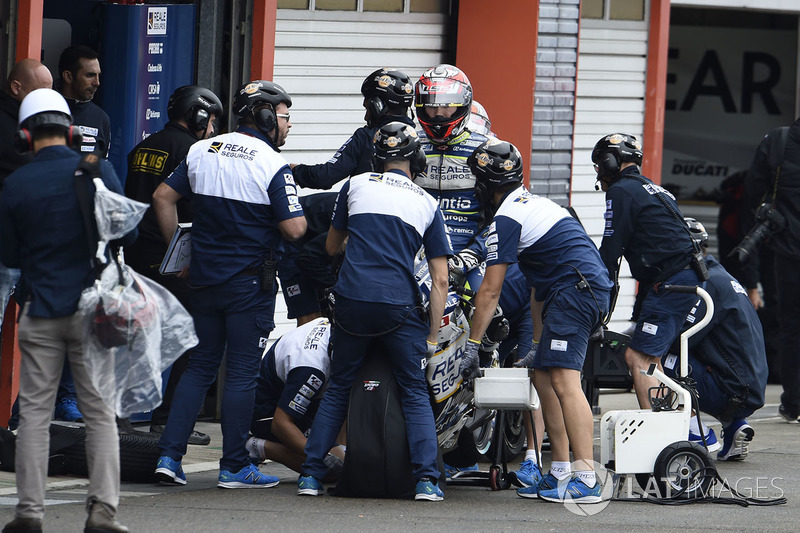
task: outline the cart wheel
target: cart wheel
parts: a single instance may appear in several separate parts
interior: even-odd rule
[[[491,465],[489,472],[489,484],[492,491],[497,491],[503,489],[501,481],[501,471],[500,467],[496,465]]]
[[[705,448],[697,443],[686,441],[680,441],[667,446],[659,455],[655,463],[653,476],[646,474],[637,474],[637,480],[646,490],[655,489],[655,496],[661,498],[673,498],[678,497],[684,499],[702,498],[707,495],[716,473],[714,466]],[[651,477],[655,478],[655,483],[648,483]]]

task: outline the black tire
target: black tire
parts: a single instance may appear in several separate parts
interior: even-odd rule
[[[158,445],[158,439],[145,435],[134,435],[122,433],[119,436],[120,458],[120,476],[122,481],[135,482],[152,482],[155,469],[160,453]],[[51,439],[63,434],[74,439],[75,443],[62,449],[58,452],[64,456],[63,473],[80,476],[88,476],[85,441],[86,437],[86,431],[82,424],[51,423],[50,429]]]
[[[522,411],[515,410],[505,412],[503,428],[501,428],[502,434],[502,441],[505,451],[506,462],[510,463],[514,461],[526,447],[526,438],[525,427],[523,422],[524,416],[528,416],[527,411]],[[493,440],[486,454],[487,458],[492,461],[497,457],[497,451]]]
[[[715,469],[712,461],[709,457],[706,449],[698,443],[686,441],[679,441],[668,446],[661,452],[655,462],[653,474],[636,474],[637,481],[648,494],[660,498],[671,498],[692,499],[706,496],[715,476]]]

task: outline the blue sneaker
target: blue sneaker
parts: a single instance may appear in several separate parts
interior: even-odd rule
[[[705,435],[707,448],[708,452],[711,453],[716,452],[721,449],[722,445],[719,443],[717,438],[713,429],[709,428],[707,434]],[[702,439],[700,435],[695,433],[690,430],[688,440],[692,442],[696,442],[702,445],[703,443]]]
[[[578,503],[598,503],[602,501],[601,495],[602,487],[600,483],[596,482],[594,486],[590,488],[578,477],[574,476],[565,484],[560,487],[556,487],[552,489],[544,490],[539,490],[539,498],[548,501],[562,503],[569,500]]]
[[[69,396],[65,396],[58,401],[55,408],[54,415],[54,420],[73,422],[83,422],[82,413],[78,410],[77,401],[74,397]]]
[[[538,498],[539,490],[537,484],[532,486],[527,486],[517,489],[517,495],[524,498]]]
[[[457,467],[451,466],[445,463],[444,466],[445,474],[447,479],[451,479],[459,477],[460,474],[467,472],[474,472],[479,470],[478,463],[470,466],[461,468]]]
[[[167,456],[161,456],[158,461],[156,470],[155,471],[155,478],[160,484],[171,485],[186,485],[186,478],[181,465],[181,461],[176,461]]]
[[[306,476],[300,475],[298,482],[298,495],[317,496],[323,491],[323,485],[321,481],[311,476]]]
[[[544,477],[538,484],[538,491],[546,490],[550,490],[557,487],[559,482],[557,478],[549,471]]]
[[[521,463],[519,470],[518,469],[515,473],[517,481],[521,484],[523,488],[532,487],[538,487],[539,482],[543,479],[543,476],[540,467],[531,460],[526,460]]]
[[[438,486],[431,481],[423,477],[416,485],[415,490],[415,500],[436,501],[442,501],[444,497],[442,490]]]
[[[249,463],[236,473],[226,470],[220,470],[217,487],[230,489],[243,488],[269,488],[278,485],[279,481],[277,477],[272,476],[261,473],[256,465]]]
[[[722,434],[723,440],[722,448],[717,455],[717,460],[723,461],[744,460],[747,456],[749,452],[749,444],[753,439],[755,432],[745,419],[736,419],[727,426],[723,428]]]
[[[542,477],[541,475],[541,471],[538,466],[534,465],[537,468],[539,477],[538,483],[518,489],[517,492],[518,496],[525,498],[538,498],[539,493],[542,491],[554,489],[558,487],[558,480],[552,473],[548,472],[546,476]]]

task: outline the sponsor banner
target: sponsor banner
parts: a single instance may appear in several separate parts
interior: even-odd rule
[[[676,193],[679,199],[709,200],[712,192],[727,176],[749,167],[758,143],[767,132],[779,126],[791,124],[795,119],[798,35],[796,31],[675,25],[670,30],[663,165],[661,179],[662,185]]]

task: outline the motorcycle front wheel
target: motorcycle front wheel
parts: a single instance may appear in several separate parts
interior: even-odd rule
[[[487,417],[487,411],[478,409],[469,419],[464,427],[459,433],[457,444],[453,450],[443,455],[443,459],[445,463],[451,466],[459,468],[465,468],[474,465],[481,460],[488,451],[494,434],[494,426],[495,420],[494,413]],[[485,421],[472,431],[467,429],[475,419],[480,417],[486,417]]]
[[[510,410],[505,413],[504,427],[500,429],[502,436],[501,442],[505,450],[505,457],[507,462],[513,462],[526,446],[526,435],[523,420],[523,416],[529,416],[527,411]],[[491,462],[497,457],[497,450],[492,441],[486,455]]]

